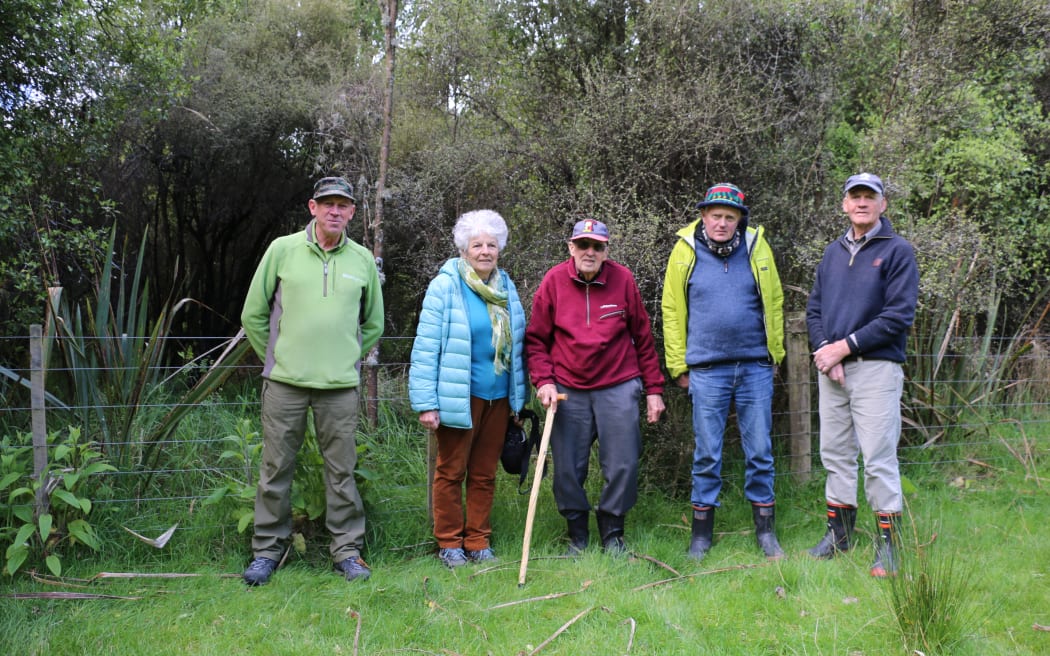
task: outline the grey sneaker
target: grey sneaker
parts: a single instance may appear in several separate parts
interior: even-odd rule
[[[367,580],[371,574],[371,570],[363,560],[359,557],[351,557],[334,564],[334,568],[345,576],[346,581],[361,580]]]
[[[457,547],[455,548],[443,548],[439,550],[438,557],[444,565],[450,568],[456,568],[467,564],[467,557],[462,548]]]
[[[494,561],[498,559],[491,548],[487,547],[480,550],[467,550],[465,553],[467,559],[473,562],[479,562]]]
[[[250,586],[257,586],[266,584],[269,580],[277,567],[278,562],[272,559],[264,557],[260,557],[253,560],[243,574],[243,578],[246,584]]]

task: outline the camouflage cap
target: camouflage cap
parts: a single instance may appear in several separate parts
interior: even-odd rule
[[[356,203],[352,186],[345,178],[339,177],[325,177],[315,183],[312,199],[316,199],[328,196],[341,196],[347,198]]]

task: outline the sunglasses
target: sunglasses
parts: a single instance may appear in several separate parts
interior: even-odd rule
[[[606,243],[587,240],[575,240],[571,242],[577,250],[583,251],[592,250],[596,252],[603,252],[606,248]]]

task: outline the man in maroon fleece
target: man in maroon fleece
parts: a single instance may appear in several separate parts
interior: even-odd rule
[[[608,259],[609,231],[604,223],[589,218],[575,224],[568,246],[570,258],[548,270],[535,295],[525,338],[527,368],[543,407],[557,407],[551,438],[551,450],[554,463],[553,490],[558,510],[567,519],[570,555],[588,547],[590,506],[585,489],[592,443],[597,439],[599,461],[605,483],[596,510],[599,534],[604,551],[618,554],[627,551],[623,540],[625,516],[637,501],[637,478],[641,444],[639,413],[641,396],[645,395],[648,423],[656,422],[665,409],[662,397],[664,377],[661,371],[648,316],[632,273],[625,266]],[[564,393],[568,397],[559,403],[556,395]]]

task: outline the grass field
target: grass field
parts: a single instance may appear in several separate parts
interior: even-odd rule
[[[385,537],[365,554],[375,572],[370,580],[348,584],[331,571],[323,535],[309,537],[304,553],[293,553],[268,586],[248,590],[238,577],[248,557],[247,538],[231,529],[206,529],[215,520],[200,510],[162,551],[123,541],[92,560],[67,560],[62,582],[46,582],[23,575],[3,578],[0,602],[0,655],[168,654],[547,654],[838,654],[842,655],[911,654],[1050,654],[1050,539],[1050,481],[1035,477],[1050,449],[1044,436],[1025,467],[1002,450],[994,441],[959,456],[952,465],[914,465],[905,472],[916,489],[909,494],[905,528],[908,557],[903,575],[892,582],[869,577],[875,519],[861,504],[856,549],[834,561],[814,561],[803,553],[823,534],[822,479],[799,485],[786,476],[778,480],[778,534],[789,558],[767,563],[754,543],[750,511],[739,490],[727,489],[716,518],[716,545],[701,565],[687,559],[687,504],[653,493],[645,494],[628,519],[627,536],[633,556],[615,559],[594,548],[577,559],[564,558],[563,526],[545,481],[525,587],[517,586],[527,496],[517,495],[511,476],[501,476],[494,521],[498,566],[447,570],[434,558],[425,513],[386,513],[380,501],[372,514],[376,522],[404,523],[378,532]],[[99,572],[188,573],[191,578],[94,578]],[[59,599],[15,597],[60,591],[119,598]],[[895,589],[908,607],[892,604]]]

